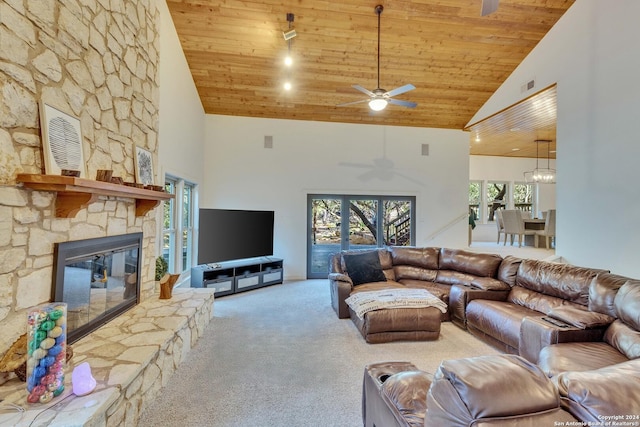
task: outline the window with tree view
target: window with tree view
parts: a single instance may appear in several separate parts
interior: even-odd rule
[[[330,254],[347,249],[363,249],[387,246],[403,246],[415,244],[414,231],[415,233],[414,216],[415,197],[371,196],[350,196],[332,195],[322,196],[310,195],[308,202],[308,270],[308,278],[326,277],[328,270],[328,261]]]

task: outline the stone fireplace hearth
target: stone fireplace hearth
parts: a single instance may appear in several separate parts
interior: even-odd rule
[[[26,384],[15,378],[0,386],[0,396],[4,401],[24,408],[26,412],[0,415],[0,425],[13,425],[17,427],[36,427],[70,425],[80,425],[98,427],[126,425],[138,425],[138,419],[147,406],[158,394],[203,333],[213,316],[214,289],[176,288],[170,300],[148,299],[72,345],[75,353],[66,369],[65,392],[48,404],[27,404]],[[97,382],[95,392],[78,398],[71,393],[71,372],[74,366],[87,361]]]

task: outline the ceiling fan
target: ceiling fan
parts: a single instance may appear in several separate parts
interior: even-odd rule
[[[378,63],[377,72],[377,88],[371,91],[359,85],[352,85],[352,87],[364,93],[369,96],[369,99],[362,100],[340,104],[338,106],[344,106],[367,102],[372,111],[380,111],[386,108],[387,104],[392,104],[412,108],[414,108],[418,105],[414,102],[393,99],[392,97],[409,91],[415,89],[415,85],[409,84],[387,91],[384,89],[380,88],[380,16],[384,8],[381,4],[375,7],[375,12],[378,17],[378,42],[377,59]]]

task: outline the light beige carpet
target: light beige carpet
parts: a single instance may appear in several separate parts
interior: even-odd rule
[[[144,414],[139,426],[288,426],[361,426],[361,392],[364,366],[370,363],[395,360],[413,362],[419,369],[434,372],[442,360],[499,353],[448,321],[443,323],[440,337],[437,341],[367,344],[349,319],[338,319],[330,304],[329,286],[327,279],[291,282],[216,299],[214,306],[214,318],[203,335],[161,393]]]

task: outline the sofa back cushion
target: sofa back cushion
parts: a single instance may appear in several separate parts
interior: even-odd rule
[[[544,414],[559,408],[559,400],[554,384],[537,366],[518,356],[512,355],[495,355],[461,359],[444,360],[434,375],[432,383],[427,394],[427,408],[424,426],[461,426],[494,425],[489,419],[495,417],[500,419],[496,420],[495,425],[525,425],[529,426],[540,425],[549,425],[547,420],[535,420],[536,415]],[[519,417],[528,418],[519,423]],[[556,413],[555,419],[560,419]]]
[[[497,275],[497,279],[507,284],[511,287],[515,285],[516,281],[517,273],[522,260],[523,259],[519,258],[509,255],[502,260],[498,269]]]
[[[496,277],[498,269],[502,261],[502,256],[495,254],[489,254],[477,253],[463,250],[442,248],[440,251],[438,270],[450,270],[482,277]]]
[[[615,298],[614,303],[618,318],[630,327],[640,332],[640,281],[630,280],[623,285],[619,290]]]
[[[516,284],[527,289],[547,295],[553,296],[585,306],[588,306],[589,296],[589,287],[594,277],[599,273],[605,271],[564,264],[554,263],[535,260],[525,259],[520,264],[516,278]]]
[[[636,359],[640,357],[640,332],[627,325],[619,319],[617,319],[606,329],[603,340],[630,359]]]
[[[560,373],[557,378],[558,389],[564,405],[575,417],[582,421],[582,425],[617,425],[604,420],[619,420],[620,425],[637,423],[637,416],[640,412],[640,399],[638,399],[638,384],[640,380],[640,361],[630,361],[599,369],[581,372],[575,371]]]
[[[393,265],[396,266],[404,265],[417,267],[429,270],[437,270],[439,258],[440,248],[430,247],[422,248],[402,246],[391,246],[389,249]]]
[[[589,302],[588,306],[590,311],[596,311],[613,317],[617,317],[614,301],[618,290],[630,279],[626,277],[610,273],[600,273],[591,282],[589,290]]]
[[[507,301],[548,315],[552,309],[566,305],[576,305],[566,300],[538,292],[517,285],[512,288],[507,298]]]

